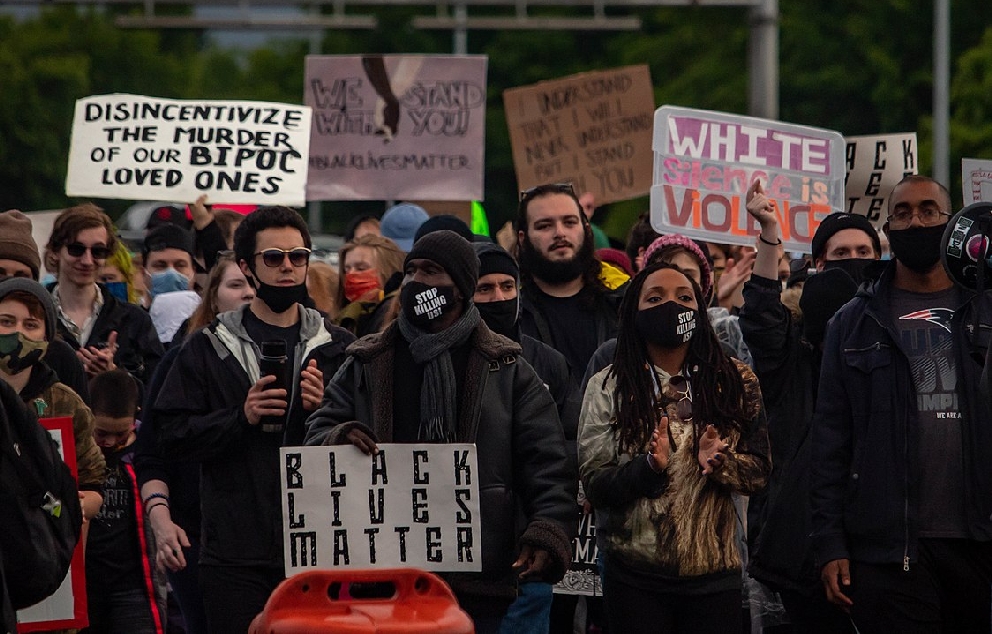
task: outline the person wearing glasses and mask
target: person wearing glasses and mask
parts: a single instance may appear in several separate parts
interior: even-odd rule
[[[620,326],[614,363],[593,376],[584,395],[579,426],[579,468],[585,491],[594,508],[608,512],[600,534],[609,630],[633,634],[644,632],[724,633],[741,630],[742,559],[735,537],[738,521],[732,494],[751,495],[764,487],[771,469],[766,422],[758,381],[750,368],[725,354],[704,312],[704,295],[696,282],[675,265],[659,262],[647,266],[633,278],[620,309]]]
[[[243,634],[284,575],[280,489],[279,448],[303,444],[305,418],[320,404],[325,382],[344,360],[345,347],[355,339],[350,333],[327,323],[318,311],[306,307],[306,279],[312,242],[305,222],[295,210],[285,207],[263,207],[248,215],[234,233],[234,252],[239,267],[256,291],[249,304],[219,315],[209,326],[188,336],[164,382],[153,407],[165,459],[200,462],[202,531],[199,579],[209,632]],[[273,387],[273,375],[261,376],[260,359],[263,346],[267,349],[284,345],[287,389]]]
[[[121,367],[142,382],[147,381],[164,351],[148,314],[140,308],[119,300],[96,280],[100,269],[116,248],[117,241],[111,219],[98,207],[89,203],[64,210],[55,220],[47,248],[57,269],[56,282],[48,287],[53,296],[58,317],[58,334],[74,348],[88,376]]]
[[[941,242],[952,207],[948,190],[928,176],[905,177],[891,192],[885,230],[894,257],[873,286],[865,287],[835,315],[826,332],[817,403],[812,426],[812,541],[827,599],[849,611],[859,632],[989,632],[992,601],[992,473],[987,464],[992,451],[992,414],[979,389],[992,313],[991,299],[955,286],[940,262]]]

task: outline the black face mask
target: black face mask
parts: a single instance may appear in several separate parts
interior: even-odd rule
[[[866,270],[878,261],[873,259],[851,258],[826,261],[823,264],[823,270],[838,269],[847,273],[859,287],[865,281],[870,279],[866,274]]]
[[[276,286],[262,283],[257,277],[253,277],[256,296],[260,299],[275,313],[280,314],[287,311],[297,303],[303,304],[309,296],[305,282],[295,286]]]
[[[684,306],[674,301],[669,301],[662,304],[638,312],[635,319],[635,326],[641,337],[647,341],[666,349],[676,348],[692,340],[699,318],[699,311]]]
[[[514,299],[481,303],[477,302],[475,304],[487,326],[494,332],[514,340],[518,337],[516,325],[518,316],[519,296]]]
[[[432,286],[419,282],[408,282],[402,288],[400,294],[401,307],[408,322],[421,330],[428,330],[430,325],[456,308],[455,286]]]
[[[940,261],[940,250],[941,240],[947,223],[928,227],[914,227],[898,230],[889,229],[887,233],[893,256],[908,268],[918,273],[926,273],[932,270]]]

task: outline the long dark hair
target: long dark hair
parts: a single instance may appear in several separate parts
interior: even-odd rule
[[[705,312],[705,304],[700,287],[677,266],[664,262],[657,262],[643,268],[630,282],[620,308],[620,319],[616,353],[610,374],[616,378],[615,403],[620,450],[629,453],[640,453],[651,436],[657,423],[659,402],[655,396],[656,388],[645,342],[636,329],[635,320],[639,310],[640,294],[648,277],[657,270],[672,269],[684,275],[691,285],[700,312],[695,333],[690,342],[684,366],[690,379],[692,392],[692,418],[697,438],[706,425],[713,424],[722,435],[742,427],[744,407],[744,385],[734,361],[724,352]]]

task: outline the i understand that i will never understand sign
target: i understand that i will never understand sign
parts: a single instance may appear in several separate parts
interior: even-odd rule
[[[181,101],[124,94],[92,96],[76,102],[65,192],[71,196],[142,200],[165,200],[190,203],[206,193],[210,203],[304,205],[312,114],[309,107],[278,103],[234,101]]]
[[[476,447],[471,444],[379,444],[379,454],[367,456],[351,445],[328,447],[290,447],[281,449],[285,568],[287,577],[306,570],[337,568],[383,568],[412,567],[435,571],[481,572],[481,524],[478,492]]]

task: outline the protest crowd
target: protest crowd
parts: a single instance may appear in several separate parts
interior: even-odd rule
[[[69,417],[74,440],[88,632],[147,634],[166,632],[245,634],[287,574],[287,527],[304,518],[284,504],[292,447],[344,448],[376,460],[394,444],[474,444],[480,530],[468,545],[482,562],[476,570],[439,573],[479,633],[990,632],[992,602],[992,419],[983,369],[992,326],[992,300],[955,284],[941,263],[942,235],[955,210],[945,184],[912,174],[893,186],[880,231],[863,215],[835,212],[821,216],[805,253],[785,251],[781,217],[767,181],[755,177],[741,197],[758,233],[750,245],[730,245],[656,231],[645,211],[620,243],[593,224],[594,197],[569,183],[548,183],[521,191],[515,221],[495,238],[474,233],[463,220],[404,201],[378,216],[354,217],[334,268],[316,259],[308,224],[293,207],[260,206],[245,215],[199,201],[157,209],[139,243],[126,244],[105,212],[89,202],[61,210],[45,243],[35,241],[29,216],[14,209],[0,213],[0,367],[4,453],[37,418]],[[3,537],[4,631],[13,631],[25,572],[6,568],[14,539]],[[581,559],[600,590],[584,596],[559,591]],[[334,517],[375,512],[370,488],[368,509],[333,504]],[[577,555],[577,538],[594,533],[591,557]]]

